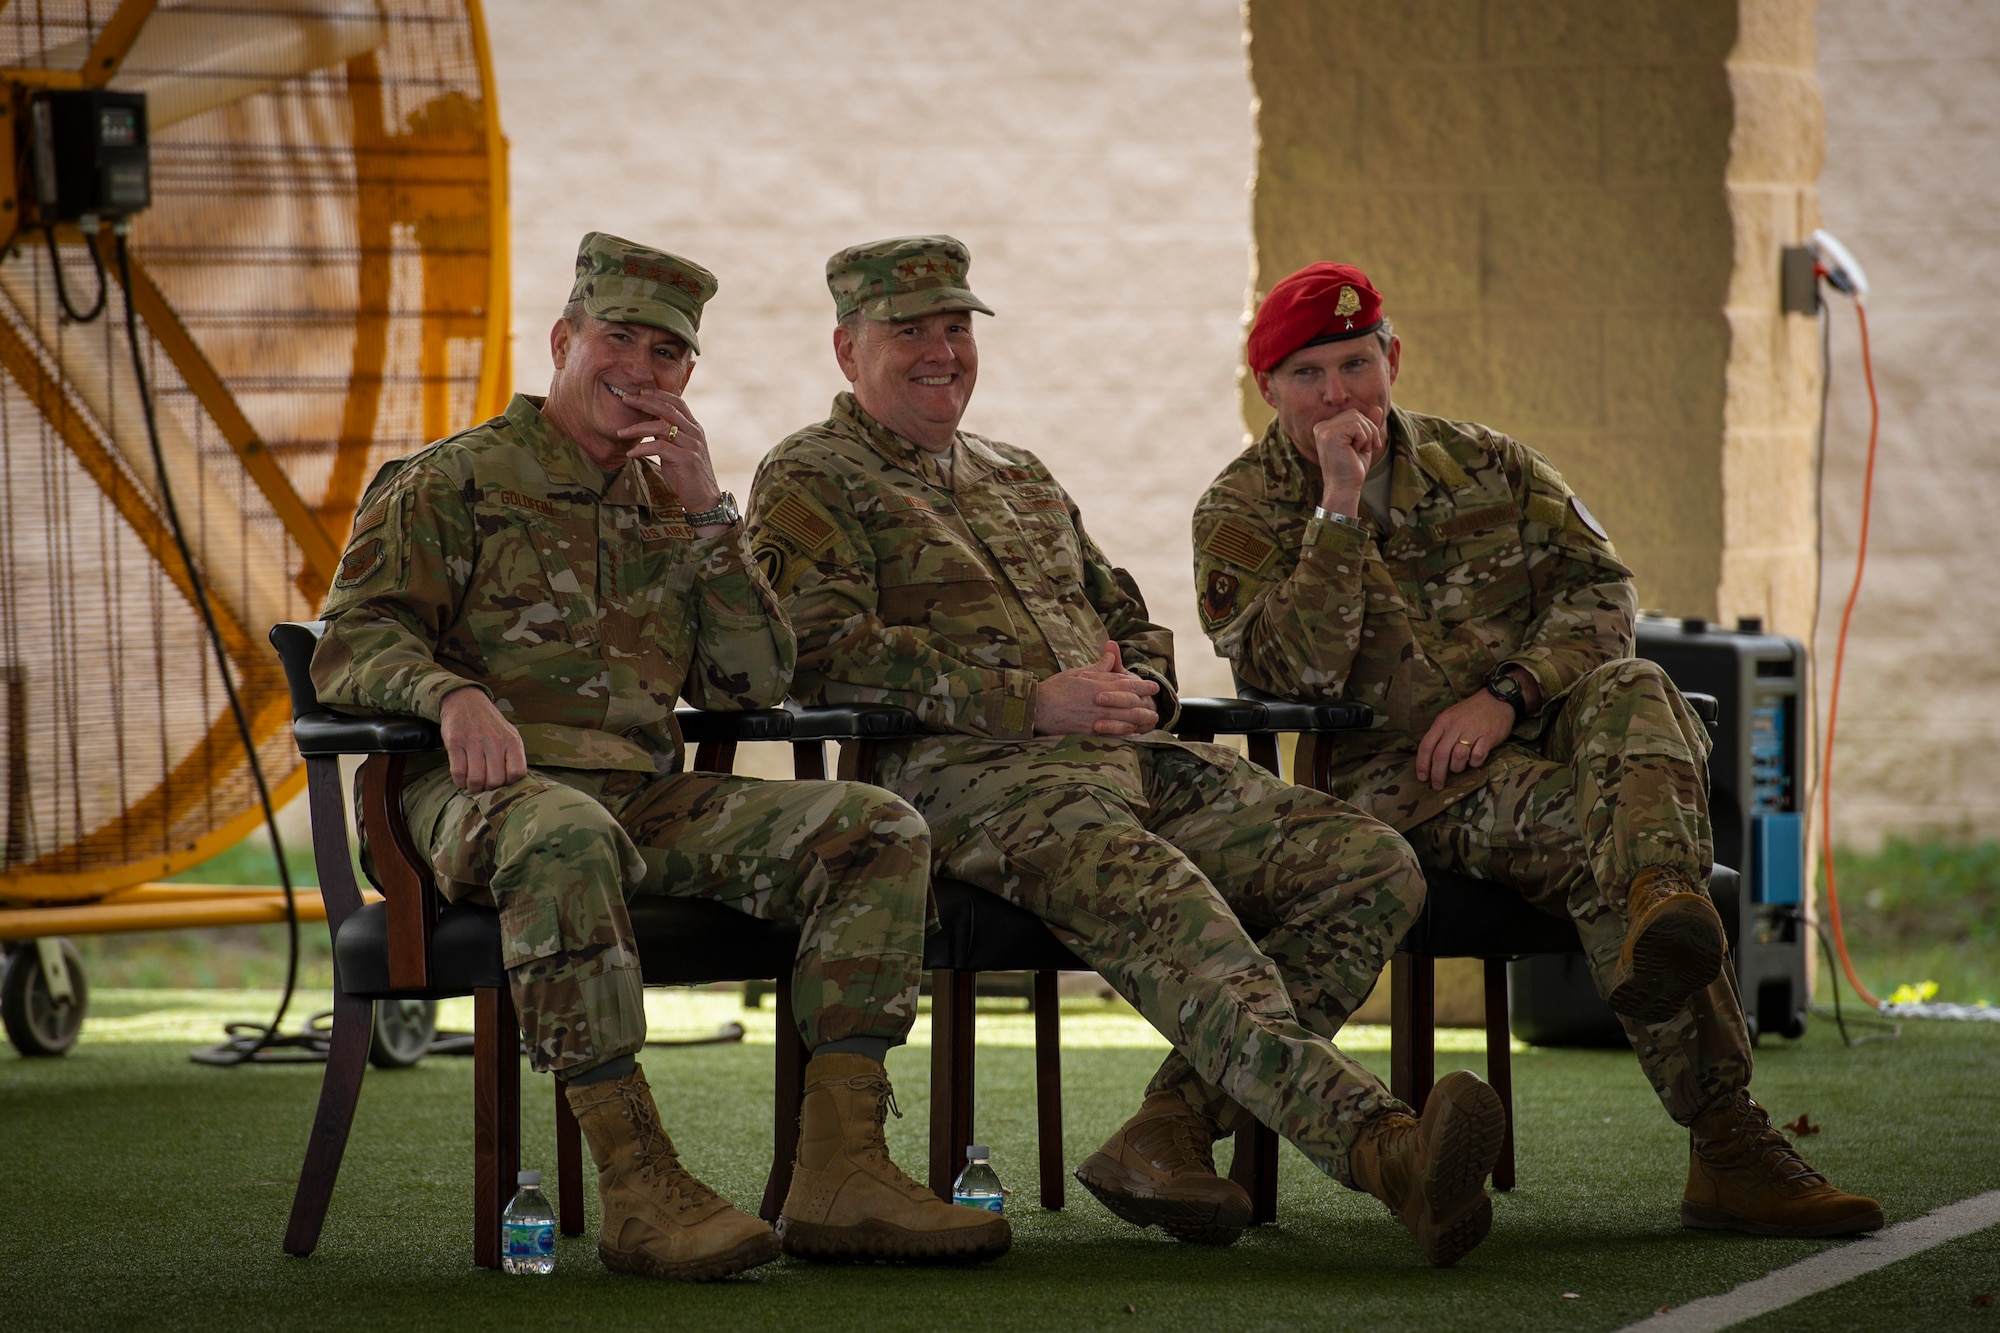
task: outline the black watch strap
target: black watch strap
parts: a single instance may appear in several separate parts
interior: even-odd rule
[[[1521,682],[1503,666],[1490,675],[1485,686],[1488,693],[1510,705],[1517,723],[1527,715],[1527,705]]]

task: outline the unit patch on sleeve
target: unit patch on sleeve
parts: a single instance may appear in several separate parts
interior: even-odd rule
[[[1200,609],[1204,630],[1212,632],[1233,617],[1236,611],[1240,579],[1220,569],[1211,571],[1202,592]]]
[[[1608,532],[1575,494],[1570,494],[1569,504],[1576,518],[1590,531],[1600,539],[1608,542],[1610,540]]]
[[[1276,546],[1235,520],[1224,519],[1202,545],[1201,551],[1220,560],[1247,570],[1254,574],[1261,571],[1276,551]]]
[[[385,539],[379,535],[351,547],[343,556],[335,583],[337,587],[348,588],[358,586],[374,575],[383,566],[385,558]]]

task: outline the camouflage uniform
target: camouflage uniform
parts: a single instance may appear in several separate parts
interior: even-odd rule
[[[1069,497],[1028,451],[958,432],[948,477],[934,456],[890,431],[842,393],[830,418],[783,441],[760,466],[750,509],[753,549],[800,632],[799,696],[816,701],[894,703],[914,710],[930,734],[883,748],[876,777],[926,814],[942,870],[1033,910],[1182,1051],[1159,1078],[1222,1122],[1233,1099],[1294,1141],[1331,1176],[1351,1184],[1346,1155],[1363,1123],[1401,1105],[1327,1039],[1365,995],[1422,901],[1410,851],[1390,830],[1325,796],[1278,782],[1223,747],[1179,742],[1163,731],[1134,738],[1035,735],[1035,683],[1061,671],[1095,664],[1107,639],[1119,643],[1128,670],[1160,684],[1159,711],[1169,722],[1176,711],[1169,631],[1150,622],[1134,584],[1091,542]]]
[[[312,666],[321,700],[360,713],[409,713],[437,720],[444,696],[467,685],[484,690],[521,733],[531,771],[525,779],[475,796],[457,790],[440,755],[414,768],[403,795],[413,837],[429,851],[444,896],[498,906],[505,964],[536,1069],[577,1072],[639,1049],[645,1036],[640,973],[625,898],[648,892],[715,899],[752,915],[799,924],[804,935],[794,974],[795,1016],[810,1046],[857,1036],[902,1040],[914,1019],[928,886],[928,835],[915,811],[885,791],[850,783],[771,783],[684,771],[675,699],[726,711],[772,706],[785,696],[795,661],[794,638],[766,583],[751,566],[741,528],[701,539],[652,460],[631,459],[610,479],[540,414],[540,400],[515,396],[505,414],[401,461],[369,491],[323,613],[329,624]],[[586,309],[631,322],[654,322],[663,285],[679,290],[677,328],[689,341],[713,278],[686,262],[593,233],[578,260]]]
[[[1195,511],[1196,576],[1203,627],[1246,684],[1291,697],[1367,702],[1378,712],[1375,729],[1320,738],[1333,792],[1404,832],[1426,865],[1489,879],[1513,889],[1544,912],[1574,919],[1601,992],[1624,939],[1626,886],[1645,867],[1672,866],[1704,884],[1713,853],[1706,804],[1707,733],[1657,666],[1632,657],[1635,598],[1630,576],[1597,522],[1542,456],[1499,433],[1396,408],[1390,412],[1391,470],[1387,528],[1364,512],[1362,529],[1314,518],[1323,479],[1276,424],[1218,477]],[[1666,1024],[1623,1022],[1649,1078],[1680,1124],[1749,1083],[1751,1052],[1730,967]],[[1414,754],[1435,716],[1477,691],[1499,663],[1517,664],[1535,675],[1546,702],[1478,767],[1451,776],[1440,793],[1415,778]],[[1313,744],[1301,745],[1300,764],[1313,763]]]

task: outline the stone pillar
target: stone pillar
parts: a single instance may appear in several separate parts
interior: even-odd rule
[[[1779,314],[1780,249],[1811,230],[1823,137],[1813,63],[1812,0],[1307,0],[1248,0],[1249,46],[1260,136],[1254,197],[1257,294],[1300,264],[1331,257],[1360,264],[1383,289],[1406,346],[1397,401],[1416,409],[1483,421],[1546,453],[1603,520],[1637,573],[1642,605],[1691,616],[1758,616],[1778,630],[1804,634],[1815,577],[1811,455],[1818,386],[1813,322]],[[1245,377],[1245,421],[1260,431],[1269,414]]]

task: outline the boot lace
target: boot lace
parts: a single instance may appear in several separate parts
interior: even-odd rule
[[[1746,1093],[1741,1093],[1734,1108],[1739,1120],[1719,1136],[1704,1142],[1697,1138],[1697,1149],[1710,1163],[1761,1175],[1780,1188],[1793,1192],[1824,1182],[1826,1178],[1807,1163],[1785,1135],[1773,1125],[1767,1112]]]
[[[632,1160],[633,1173],[640,1178],[664,1185],[670,1201],[676,1201],[683,1207],[700,1206],[716,1197],[699,1179],[686,1172],[679,1161],[677,1152],[659,1119],[649,1096],[643,1095],[637,1088],[621,1086],[622,1115],[632,1126],[637,1145]]]

